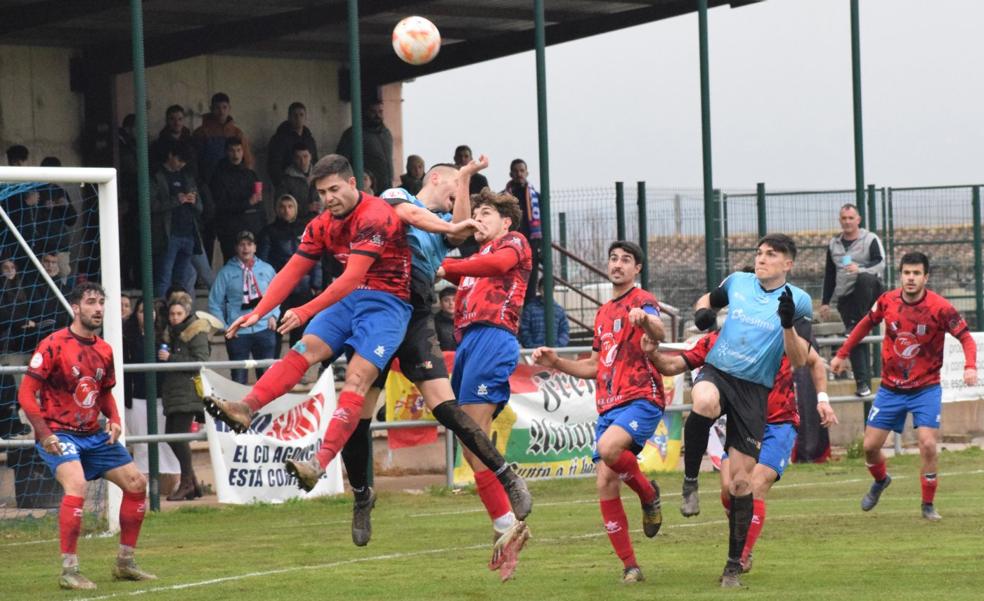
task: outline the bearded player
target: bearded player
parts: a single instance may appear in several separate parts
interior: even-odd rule
[[[59,513],[59,528],[62,568],[59,584],[64,589],[95,590],[96,584],[81,574],[76,545],[81,532],[86,482],[103,477],[124,490],[119,516],[120,538],[118,554],[111,573],[116,580],[151,580],[157,577],[138,567],[134,560],[134,552],[146,509],[146,479],[136,466],[128,452],[118,441],[122,431],[118,412],[112,389],[116,384],[112,348],[96,334],[103,326],[105,292],[98,284],[87,282],[76,287],[66,297],[74,313],[73,322],[66,328],[56,331],[41,341],[29,364],[27,374],[19,387],[18,400],[33,428],[39,453],[64,490]],[[99,426],[100,413],[108,419],[104,429]]]
[[[968,387],[977,384],[976,345],[965,321],[947,300],[926,288],[929,278],[929,258],[921,252],[905,253],[900,262],[901,288],[882,294],[869,312],[855,327],[830,364],[835,373],[844,372],[849,354],[874,327],[884,321],[886,328],[882,350],[882,380],[868,416],[863,444],[868,469],[875,480],[861,502],[862,511],[872,510],[891,481],[882,449],[890,430],[902,433],[907,413],[912,413],[922,461],[920,475],[922,494],[921,516],[930,521],[938,521],[942,518],[933,505],[937,484],[937,441],[940,423],[942,392],[940,381],[945,334],[949,333],[961,342],[965,360],[963,380]]]
[[[597,466],[597,486],[604,525],[613,548],[623,563],[623,583],[634,583],[644,580],[631,543],[628,522],[620,496],[620,485],[624,481],[638,496],[642,505],[644,534],[652,539],[663,524],[659,488],[655,481],[648,480],[639,467],[637,455],[653,435],[662,417],[665,404],[661,374],[643,353],[640,342],[644,334],[657,342],[665,336],[656,298],[648,292],[635,286],[635,279],[642,269],[643,250],[633,242],[617,241],[609,247],[608,274],[613,286],[613,298],[598,310],[594,324],[594,338],[591,357],[574,360],[559,357],[553,349],[540,347],[532,355],[535,362],[582,379],[597,379],[596,404],[599,415],[596,427],[596,448],[593,459]]]

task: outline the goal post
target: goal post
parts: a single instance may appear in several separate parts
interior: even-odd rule
[[[0,167],[0,184],[40,182],[46,184],[93,184],[97,186],[98,209],[99,266],[100,282],[106,293],[104,315],[103,338],[112,346],[116,386],[113,391],[121,421],[125,431],[125,422],[123,375],[123,351],[121,297],[122,291],[120,264],[120,236],[118,218],[117,171],[113,168],[51,167]],[[123,491],[109,482],[106,515],[111,532],[119,529],[119,510]],[[35,252],[26,252],[29,258],[36,266],[46,282],[60,298],[60,302],[67,304],[39,263]],[[13,226],[8,219],[4,219],[6,228]]]

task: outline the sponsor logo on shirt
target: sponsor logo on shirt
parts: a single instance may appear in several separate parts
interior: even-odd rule
[[[729,313],[729,318],[732,318],[746,325],[766,330],[771,332],[777,329],[775,323],[749,315],[744,310],[740,308]]]
[[[43,357],[41,353],[37,352],[32,356],[32,358],[29,365],[31,369],[36,369],[40,368],[43,364]]]
[[[908,332],[899,332],[894,342],[894,349],[897,355],[905,359],[911,359],[917,356],[920,350],[921,345],[913,334]]]

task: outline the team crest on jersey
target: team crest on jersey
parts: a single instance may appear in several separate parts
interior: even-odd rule
[[[613,321],[613,333],[618,333],[622,328],[622,320],[623,319],[619,318]]]
[[[926,334],[927,328],[925,324],[918,324],[916,327],[916,335],[921,336],[922,336]]]
[[[921,346],[913,334],[908,332],[900,332],[894,342],[894,350],[897,355],[905,359],[912,359],[919,353]]]
[[[89,376],[85,376],[79,380],[73,393],[73,397],[77,405],[85,409],[91,409],[96,405],[100,389],[99,385],[95,379]]]
[[[29,367],[33,369],[39,369],[43,364],[43,355],[39,352],[35,352],[30,362]]]

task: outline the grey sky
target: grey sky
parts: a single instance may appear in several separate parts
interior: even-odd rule
[[[751,188],[760,180],[775,188],[854,187],[849,0],[769,0],[739,9],[719,8],[709,12],[714,183],[719,188]],[[616,180],[645,180],[655,187],[701,187],[700,107],[696,14],[547,48],[547,68],[552,187],[605,186]],[[984,138],[984,49],[978,37],[984,18],[984,2],[974,0],[861,0],[862,60],[866,180],[872,184],[894,186],[977,183],[984,179],[981,143]],[[505,184],[510,158],[523,157],[530,165],[532,181],[539,181],[534,54],[530,52],[421,78],[404,86],[405,149],[432,163],[451,159],[455,144],[466,143],[494,159],[487,173],[494,186]]]

